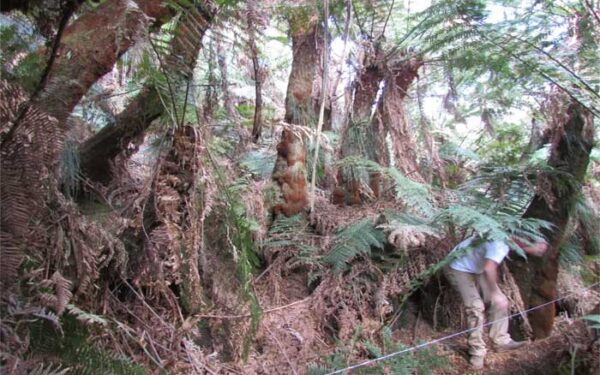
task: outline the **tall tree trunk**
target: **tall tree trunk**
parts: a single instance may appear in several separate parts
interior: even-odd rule
[[[227,57],[226,51],[223,48],[223,43],[221,39],[221,35],[217,32],[215,35],[217,59],[219,65],[221,80],[221,90],[223,97],[223,104],[226,111],[228,115],[231,119],[237,119],[238,115],[237,111],[235,107],[229,86],[229,79]]]
[[[102,130],[82,144],[79,150],[82,175],[94,181],[106,184],[112,179],[111,164],[116,156],[126,151],[130,142],[140,139],[146,130],[154,120],[163,114],[165,110],[161,102],[159,94],[153,84],[148,84],[140,92],[115,119],[114,124],[107,125]],[[169,56],[166,60],[171,70],[175,72],[175,80],[181,81],[190,78],[199,52],[202,45],[202,37],[211,24],[217,10],[215,6],[209,1],[205,1],[194,11],[187,12],[176,27],[174,38],[171,43],[172,49]]]
[[[257,143],[262,133],[262,88],[263,76],[260,64],[259,51],[256,41],[256,37],[258,16],[256,12],[255,1],[253,0],[249,0],[247,3],[247,20],[248,46],[250,54],[252,60],[254,81],[255,81],[255,108],[253,120],[252,138],[253,142]]]
[[[421,58],[412,58],[391,66],[382,62],[379,49],[365,51],[366,58],[374,62],[361,71],[353,89],[354,97],[353,110],[348,122],[348,126],[343,130],[341,137],[341,157],[355,155],[375,161],[384,167],[390,164],[390,158],[385,138],[390,134],[396,163],[405,174],[418,181],[422,181],[417,166],[416,146],[405,119],[404,101],[408,88],[417,76],[417,72],[423,63]],[[332,200],[334,204],[359,204],[363,202],[360,174],[367,173],[353,168],[348,168],[339,172],[338,179],[343,186],[338,186],[333,193]],[[367,180],[373,196],[379,198],[382,178],[379,172],[373,172],[361,177],[363,181]],[[375,104],[381,81],[385,79],[385,87],[379,101]],[[374,104],[377,108],[375,116],[371,115]]]
[[[556,227],[544,233],[549,241],[549,250],[542,258],[530,257],[527,262],[519,259],[509,263],[509,265],[519,287],[524,301],[529,308],[548,303],[546,306],[531,312],[529,318],[535,339],[550,336],[556,311],[553,301],[557,298],[557,277],[559,265],[559,249],[564,240],[565,231],[589,162],[589,157],[594,141],[594,133],[592,115],[578,103],[564,99],[566,110],[562,119],[555,119],[556,123],[552,128],[552,145],[549,164],[566,175],[540,176],[541,180],[538,184],[540,193],[536,195],[523,216],[537,218],[551,222]],[[555,113],[562,113],[558,109]],[[554,104],[560,106],[559,102]]]
[[[318,46],[322,45],[317,32],[317,16],[305,8],[298,8],[293,10],[290,20],[293,54],[292,68],[289,79],[285,105],[286,109],[285,120],[289,124],[309,126],[316,123],[317,117],[314,99],[313,84],[316,77],[319,60]],[[289,129],[283,129],[282,138],[277,147],[278,154],[272,177],[280,186],[284,203],[273,206],[273,212],[277,214],[282,213],[287,216],[302,212],[308,205],[306,177],[306,151],[300,136]]]
[[[217,82],[215,71],[215,65],[216,57],[214,45],[214,40],[211,40],[207,50],[206,48],[204,54],[207,60],[207,80],[208,84],[206,87],[202,109],[204,123],[211,124],[214,117],[215,110],[218,105]]]

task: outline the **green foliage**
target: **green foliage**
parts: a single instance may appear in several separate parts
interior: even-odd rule
[[[428,186],[414,181],[405,176],[397,169],[393,167],[383,167],[376,162],[371,160],[355,156],[351,156],[343,159],[335,163],[338,167],[360,172],[366,175],[373,172],[378,172],[390,179],[394,185],[396,197],[406,204],[407,207],[417,213],[428,217],[432,215],[434,211],[430,192]]]
[[[240,163],[240,166],[246,169],[251,173],[258,178],[262,179],[266,179],[270,177],[273,171],[275,163],[276,156],[277,155],[259,151],[252,151],[242,156]]]
[[[600,314],[594,314],[590,315],[583,316],[582,319],[587,320],[593,323],[591,326],[592,328],[596,329],[600,329]]]
[[[566,241],[562,244],[559,250],[559,261],[563,267],[572,265],[576,265],[581,264],[584,260],[584,256],[580,253],[581,243],[575,237],[571,237]]]
[[[68,367],[75,373],[84,375],[89,374],[128,374],[136,375],[146,374],[145,370],[140,366],[134,364],[131,360],[98,348],[89,341],[89,334],[86,327],[81,324],[72,314],[64,314],[61,320],[62,333],[39,322],[31,325],[31,338],[29,352],[29,356],[33,358],[43,358],[46,364]]]
[[[323,271],[322,258],[319,249],[311,245],[313,234],[308,222],[302,213],[288,217],[279,214],[269,228],[268,237],[263,245],[263,249],[272,253],[279,250],[284,250],[287,248],[294,248],[299,249],[298,255],[289,260],[288,266],[291,268],[302,266],[308,269],[308,275],[307,284],[310,286],[321,277]]]
[[[447,141],[442,144],[439,151],[440,157],[445,160],[458,162],[461,161],[473,161],[477,162],[480,161],[480,156],[476,153],[453,142]]]
[[[386,238],[382,231],[376,227],[371,219],[363,219],[349,225],[345,228],[339,231],[337,235],[335,244],[329,253],[323,259],[325,263],[332,265],[336,271],[340,271],[346,268],[348,263],[357,256],[361,255],[370,256],[372,247],[377,248],[383,248]]]
[[[80,160],[77,145],[70,141],[67,141],[61,156],[60,165],[62,170],[61,177],[63,192],[67,197],[74,197],[78,195],[82,179],[81,177]]]
[[[39,82],[41,75],[46,63],[46,58],[44,55],[34,51],[35,47],[40,45],[39,39],[33,31],[33,26],[27,24],[21,20],[17,20],[12,24],[0,24],[0,44],[2,47],[0,50],[0,64],[2,75],[19,83],[27,92],[32,92]]]
[[[433,370],[439,370],[447,368],[448,364],[446,358],[439,356],[433,347],[413,350],[398,340],[394,340],[392,331],[386,326],[381,329],[380,344],[366,339],[359,339],[362,334],[362,327],[357,328],[350,343],[346,345],[341,341],[336,342],[336,349],[334,353],[324,358],[324,366],[313,365],[309,367],[308,373],[312,375],[323,374],[342,369],[351,365],[350,360],[356,357],[360,348],[364,348],[369,359],[376,359],[391,354],[406,351],[405,353],[394,355],[387,359],[376,362],[367,366],[354,369],[351,373],[362,374],[378,374],[387,373],[400,375],[421,374],[434,374]]]
[[[527,135],[523,132],[522,128],[516,125],[511,124],[496,129],[495,135],[492,140],[483,142],[485,143],[477,152],[484,157],[487,163],[494,165],[502,165],[509,166],[518,164],[527,144]]]
[[[385,170],[395,184],[396,197],[405,203],[407,207],[425,217],[431,217],[434,212],[434,208],[431,202],[431,196],[427,186],[414,181],[408,178],[395,168],[388,168]]]
[[[252,104],[243,103],[238,105],[237,104],[236,108],[239,114],[246,119],[252,119],[254,115],[255,110],[255,106]]]
[[[262,314],[261,308],[252,286],[253,271],[261,264],[256,252],[254,240],[254,232],[260,227],[257,222],[246,215],[246,210],[240,193],[248,186],[245,180],[240,180],[235,183],[225,186],[220,182],[221,194],[221,200],[225,206],[225,230],[234,260],[237,265],[237,276],[239,280],[242,297],[248,302],[250,306],[251,318],[250,329],[244,338],[242,358],[246,359],[250,350],[250,346],[258,330]],[[220,178],[220,181],[224,180],[221,170],[217,168],[216,172]]]
[[[591,25],[592,15],[577,2],[569,1],[559,4],[547,2],[516,7],[504,2],[488,2],[472,0],[441,0],[433,3],[430,7],[419,14],[416,20],[417,25],[401,37],[399,47],[415,47],[422,53],[441,58],[458,75],[454,81],[463,86],[460,91],[475,90],[475,95],[468,94],[469,102],[483,114],[487,109],[502,110],[519,102],[528,107],[537,106],[536,102],[519,99],[523,97],[531,97],[545,92],[545,84],[551,83],[596,114],[600,97],[598,93],[598,80],[600,65],[597,64],[599,51],[597,47],[598,33]],[[507,15],[505,19],[498,20],[498,9],[504,9]],[[575,32],[579,39],[576,45],[570,39]],[[575,19],[581,20],[577,25],[572,24]]]

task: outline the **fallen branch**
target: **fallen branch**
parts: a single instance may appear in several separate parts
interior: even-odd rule
[[[250,312],[245,314],[237,315],[223,315],[203,314],[195,315],[193,316],[199,318],[220,319],[235,319],[248,318],[252,316]],[[289,304],[269,309],[263,311],[263,314],[270,313],[276,311],[282,310],[308,301],[312,297],[307,297],[307,298],[293,302]]]

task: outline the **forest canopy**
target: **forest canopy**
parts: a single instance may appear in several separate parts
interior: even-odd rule
[[[511,335],[536,342],[511,360],[498,354],[491,358],[497,373],[592,373],[600,369],[600,343],[586,324],[600,318],[600,167],[600,152],[595,137],[600,117],[600,4],[597,0],[531,1],[493,0],[301,0],[3,0],[0,7],[0,369],[6,374],[170,373],[174,374],[293,373],[330,374],[367,360],[355,373],[465,373],[464,336],[451,336],[464,329],[464,310],[441,270],[453,259],[449,252],[466,237],[506,243],[513,251],[501,268],[500,287],[511,302]],[[527,256],[522,246],[547,242],[549,250],[541,257]],[[433,341],[450,335],[452,344]]]

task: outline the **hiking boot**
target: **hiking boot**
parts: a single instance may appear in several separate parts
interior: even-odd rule
[[[498,352],[503,352],[515,350],[524,346],[529,342],[525,341],[512,341],[512,340],[507,343],[498,345],[495,346],[495,351]]]
[[[472,368],[475,369],[483,369],[484,365],[484,356],[472,355],[470,358],[470,363]]]

